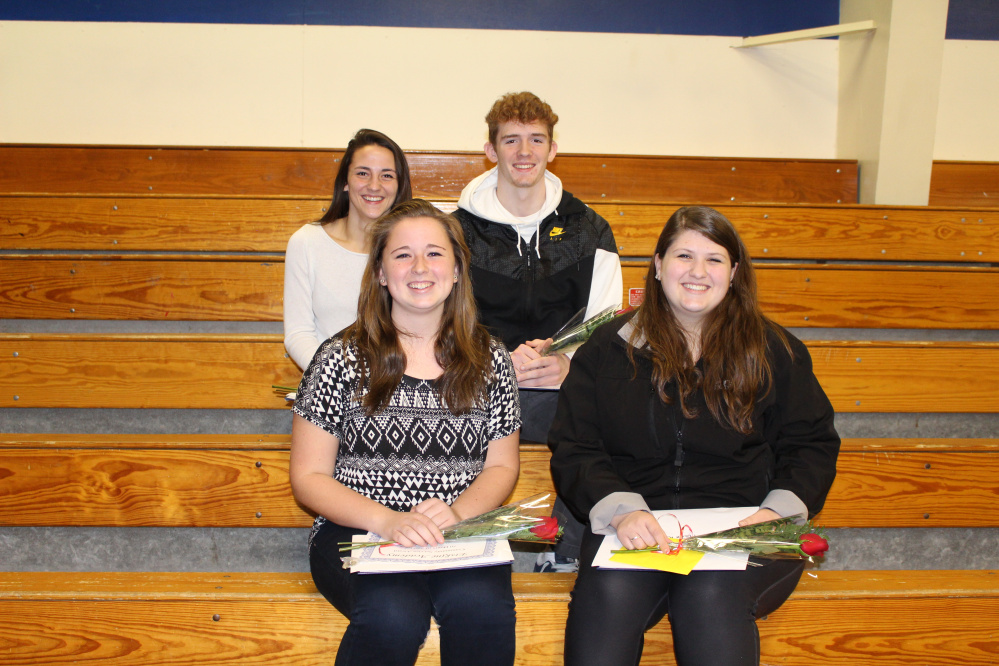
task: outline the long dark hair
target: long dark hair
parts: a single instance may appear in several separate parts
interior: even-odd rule
[[[346,217],[349,211],[349,197],[345,189],[354,155],[360,148],[371,145],[381,146],[393,154],[397,176],[398,188],[393,205],[412,198],[412,189],[408,163],[402,149],[391,139],[383,133],[369,129],[361,129],[351,139],[342,157],[334,180],[332,201],[326,212],[317,222],[322,224]]]
[[[446,300],[435,342],[435,359],[444,372],[435,383],[442,401],[454,415],[464,414],[474,407],[485,404],[487,386],[492,377],[490,338],[488,331],[479,323],[469,275],[470,253],[464,240],[462,228],[455,218],[422,199],[413,199],[397,205],[377,220],[371,227],[371,249],[362,280],[357,321],[345,330],[344,341],[353,344],[359,352],[360,390],[366,386],[368,391],[361,401],[370,416],[388,405],[392,393],[402,379],[406,364],[406,358],[399,341],[398,332],[391,317],[392,298],[387,288],[378,283],[389,234],[403,220],[424,217],[434,219],[442,225],[452,246],[456,264],[457,280]]]
[[[771,362],[767,354],[767,333],[772,330],[790,354],[790,347],[783,330],[763,314],[759,306],[755,274],[747,249],[731,222],[718,211],[706,206],[690,206],[678,209],[668,220],[657,242],[655,255],[664,260],[668,249],[684,231],[694,231],[724,248],[737,268],[730,287],[721,303],[707,315],[700,332],[700,357],[703,362],[703,374],[696,366],[681,326],[670,306],[656,273],[655,264],[651,262],[645,281],[645,299],[635,315],[629,355],[634,363],[633,349],[644,340],[653,362],[653,382],[661,399],[667,403],[671,402],[665,386],[674,378],[678,385],[680,406],[685,417],[693,419],[697,411],[690,406],[690,397],[698,388],[702,388],[708,409],[716,420],[746,435],[752,430],[752,415],[759,392],[769,387],[772,375]]]

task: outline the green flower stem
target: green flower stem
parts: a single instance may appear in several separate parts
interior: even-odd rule
[[[801,550],[801,536],[816,531],[810,522],[796,524],[794,518],[781,518],[773,520],[738,527],[709,534],[685,537],[679,540],[670,539],[672,544],[679,544],[680,548],[703,553],[728,554],[747,554],[751,556],[770,558],[802,558],[815,561]],[[634,552],[659,552],[661,548],[657,545],[644,549],[629,550],[625,549],[611,551],[616,554]]]
[[[555,539],[542,539],[531,530],[544,522],[550,510],[550,504],[540,504],[553,495],[549,493],[542,493],[511,504],[505,505],[455,524],[443,530],[445,541],[470,540],[501,539],[542,543],[554,543],[563,532],[560,525]],[[349,551],[370,546],[393,545],[394,541],[382,541],[365,543],[339,542],[340,552]]]

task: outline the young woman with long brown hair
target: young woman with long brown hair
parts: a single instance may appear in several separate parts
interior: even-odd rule
[[[342,568],[338,544],[368,530],[404,546],[441,544],[443,528],[501,505],[517,480],[520,416],[516,381],[508,351],[478,323],[468,274],[469,254],[459,223],[421,199],[397,205],[372,226],[371,251],[362,283],[357,322],[322,344],[299,386],[292,433],[291,482],[297,500],[319,514],[310,537],[310,567],[319,591],[350,620],[338,652],[336,664],[413,664],[434,616],[440,629],[442,664],[512,664],[515,644],[514,611],[509,565],[419,573],[353,575]]]
[[[839,438],[833,426],[833,410],[812,371],[806,346],[761,313],[750,256],[730,221],[712,208],[696,206],[677,209],[661,232],[646,279],[644,303],[635,312],[600,328],[576,354],[562,389],[549,443],[553,450],[551,465],[557,491],[578,518],[588,523],[564,641],[566,665],[636,665],[641,657],[644,631],[668,614],[679,666],[759,663],[759,641],[754,619],[777,608],[793,590],[804,567],[800,561],[763,561],[742,571],[694,571],[686,576],[658,571],[617,570],[591,567],[603,535],[615,534],[628,550],[669,543],[662,527],[650,511],[724,507],[761,507],[742,521],[743,525],[783,517],[812,515],[819,511],[834,477]]]

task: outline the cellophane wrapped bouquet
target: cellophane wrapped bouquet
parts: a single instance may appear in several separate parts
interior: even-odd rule
[[[619,309],[614,305],[599,312],[588,319],[584,320],[585,309],[581,310],[568,321],[552,338],[552,342],[541,350],[541,356],[547,356],[554,353],[568,353],[574,351],[584,343],[599,326],[631,310],[632,308]]]

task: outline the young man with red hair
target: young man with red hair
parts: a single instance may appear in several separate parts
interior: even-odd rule
[[[622,301],[622,273],[613,234],[607,221],[562,187],[560,179],[546,169],[558,152],[552,133],[558,118],[549,105],[530,92],[508,93],[496,101],[486,117],[490,137],[484,147],[487,158],[497,166],[474,179],[462,192],[455,216],[462,224],[472,256],[471,276],[481,320],[511,351],[520,388],[524,440],[546,442],[557,401],[557,389],[568,372],[572,360],[565,354],[540,355],[543,344],[577,312],[585,309],[586,318]],[[558,555],[556,570],[574,569],[575,561],[582,525],[569,525]],[[548,565],[538,562],[546,570],[553,569],[551,560]]]

